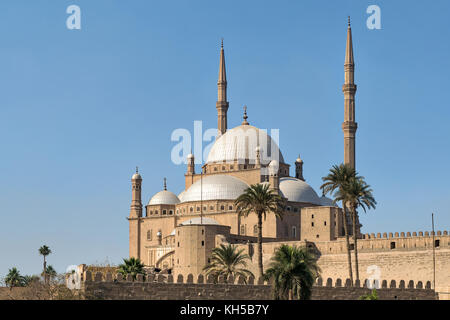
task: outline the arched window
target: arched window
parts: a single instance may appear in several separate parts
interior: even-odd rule
[[[292,226],[292,237],[295,238],[296,238],[297,234],[297,230],[296,226]]]
[[[147,240],[150,241],[152,240],[152,230],[148,230],[147,233]]]
[[[258,226],[255,224],[253,227],[253,233],[256,237],[258,233]]]

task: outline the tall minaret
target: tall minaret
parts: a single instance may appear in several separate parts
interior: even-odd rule
[[[345,82],[343,86],[345,113],[344,120],[342,127],[344,134],[344,163],[349,165],[355,169],[355,135],[357,128],[357,124],[355,121],[355,95],[357,88],[354,82],[354,68],[355,66],[354,61],[352,39],[352,35],[350,23],[350,16],[348,22],[347,38],[345,62],[344,66],[345,72]]]
[[[219,136],[225,133],[227,129],[227,112],[229,105],[227,98],[227,87],[226,72],[224,52],[223,45],[223,38],[221,43],[220,62],[219,74],[218,83],[218,99],[216,103],[216,106],[218,114],[218,134]]]
[[[132,200],[130,210],[130,217],[135,218],[142,217],[142,209],[143,209],[141,197],[141,192],[142,178],[138,171],[138,169],[136,166],[136,173],[133,175],[131,180],[132,184]]]
[[[130,210],[130,214],[128,219],[129,223],[129,253],[130,257],[140,258],[141,248],[141,229],[140,224],[142,216],[142,209],[141,192],[142,178],[138,171],[138,169],[136,166],[136,173],[133,175],[131,180],[132,184],[132,198]]]

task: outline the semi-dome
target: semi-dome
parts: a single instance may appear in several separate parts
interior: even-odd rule
[[[196,217],[182,222],[180,225],[200,224],[209,225],[220,225],[217,221],[211,218],[203,217],[204,218],[198,217]]]
[[[232,176],[224,175],[212,175],[210,176],[203,177],[202,181],[199,179],[184,192],[182,198],[182,202],[208,200],[234,200],[241,195],[248,186],[246,183],[239,179]]]
[[[284,163],[284,159],[278,146],[272,138],[264,131],[250,125],[241,125],[239,126],[228,130],[216,140],[209,153],[207,163],[221,162],[226,161],[233,161],[237,160],[243,163],[245,159],[249,159],[250,163],[254,163],[256,159],[256,149],[259,145],[260,151],[260,163],[266,165],[272,160],[278,160],[280,163]]]
[[[180,200],[175,194],[170,191],[166,190],[162,190],[154,195],[150,200],[148,204],[149,205],[170,204],[172,205],[180,203]]]
[[[290,201],[294,202],[298,202],[309,203],[317,205],[321,205],[321,201],[317,194],[312,187],[302,180],[296,178],[288,177],[283,177],[285,178],[280,178],[280,182],[279,187],[282,195]]]
[[[182,201],[183,203],[183,196],[185,192],[185,190],[182,191],[182,192],[177,195],[179,196],[177,196],[181,203]]]
[[[335,204],[333,204],[333,200],[329,198],[324,195],[323,194],[321,198],[320,196],[320,202],[322,206],[338,206]]]

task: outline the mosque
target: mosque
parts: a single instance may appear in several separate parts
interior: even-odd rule
[[[231,243],[243,248],[251,258],[249,269],[257,272],[257,219],[256,215],[241,217],[237,214],[234,202],[249,186],[258,183],[267,184],[286,201],[285,212],[282,220],[269,213],[263,223],[263,259],[266,266],[279,244],[304,245],[316,249],[319,254],[318,262],[323,276],[344,279],[348,276],[346,248],[344,233],[345,220],[342,210],[332,204],[332,200],[324,196],[319,196],[303,177],[303,161],[299,156],[293,164],[295,175],[290,177],[290,164],[286,162],[274,138],[249,123],[245,107],[242,124],[234,128],[227,128],[227,113],[229,106],[227,99],[227,81],[224,48],[221,43],[217,101],[218,135],[200,172],[196,172],[194,155],[190,154],[186,158],[185,189],[177,195],[167,189],[165,180],[163,190],[152,196],[144,208],[141,195],[142,177],[137,171],[132,177],[132,199],[129,217],[129,256],[139,258],[148,268],[152,267],[177,275],[199,275],[209,260],[213,249],[223,243]],[[392,234],[360,234],[361,223],[357,231],[361,277],[373,277],[370,273],[374,265],[384,279],[412,279],[424,283],[436,277],[436,288],[447,295],[450,290],[448,267],[450,260],[450,238],[447,231],[431,236],[428,232]],[[344,69],[345,79],[342,89],[344,96],[344,121],[342,125],[344,136],[344,163],[355,168],[355,137],[357,126],[355,119],[355,101],[354,62],[351,26],[348,22]],[[433,270],[431,254],[436,255],[435,266]]]
[[[227,226],[230,234],[246,242],[255,242],[257,234],[257,219],[255,214],[240,218],[237,214],[234,202],[251,184],[266,183],[286,200],[286,211],[282,220],[270,214],[263,223],[263,233],[264,241],[300,241],[306,239],[334,240],[344,235],[343,227],[344,219],[340,209],[332,205],[332,200],[324,196],[320,197],[312,187],[303,179],[303,162],[300,157],[295,160],[295,176],[290,176],[290,168],[277,144],[267,132],[249,124],[245,106],[242,125],[229,129],[227,125],[227,113],[229,106],[227,99],[227,81],[224,49],[222,41],[220,59],[218,83],[218,99],[216,103],[218,118],[218,136],[200,173],[195,171],[195,160],[192,154],[187,155],[187,167],[185,175],[185,190],[177,195],[167,189],[165,180],[163,190],[152,196],[144,209],[141,196],[142,177],[137,171],[132,177],[132,201],[129,219],[129,232],[130,256],[141,258],[146,266],[152,266],[164,269],[177,269],[181,262],[175,260],[176,242],[176,230],[178,226],[199,224],[208,225]],[[345,98],[345,120],[343,124],[345,147],[345,162],[353,166],[355,161],[355,134],[356,130],[354,100],[356,89],[354,82],[354,66],[351,28],[349,23],[345,63],[345,83],[343,87]],[[314,221],[306,221],[306,212],[312,211],[325,218],[319,225],[314,225]]]

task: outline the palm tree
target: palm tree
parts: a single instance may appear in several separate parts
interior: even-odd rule
[[[254,184],[245,190],[243,194],[238,197],[235,201],[235,205],[237,206],[237,212],[239,217],[242,216],[246,217],[251,213],[256,213],[258,220],[258,258],[259,276],[263,278],[262,245],[262,221],[266,219],[266,214],[272,212],[276,217],[281,219],[283,214],[284,204],[282,198],[274,191],[269,189],[269,184]]]
[[[307,249],[294,246],[282,245],[271,259],[270,267],[266,272],[265,277],[267,280],[272,281],[275,299],[287,299],[291,300],[295,298],[305,300],[310,299],[313,283],[320,273],[320,269],[317,264],[316,259]]]
[[[126,275],[131,274],[134,281],[136,278],[137,274],[144,274],[144,265],[139,258],[136,258],[132,257],[128,259],[123,259],[124,263],[120,265],[117,272],[125,276],[126,278]]]
[[[11,268],[13,269],[9,269],[8,273],[5,279],[5,283],[10,286],[10,290],[12,290],[12,287],[19,287],[24,285],[24,278],[17,269],[16,267]]]
[[[206,275],[213,275],[215,283],[217,281],[219,276],[224,276],[226,280],[231,274],[235,278],[239,276],[243,276],[245,280],[248,276],[253,276],[252,272],[246,269],[247,265],[246,259],[247,260],[251,259],[248,254],[243,254],[244,249],[237,250],[237,247],[230,244],[226,246],[222,243],[219,247],[212,249],[212,255],[209,262],[203,269]]]
[[[39,254],[43,256],[44,260],[43,265],[43,273],[44,281],[45,285],[47,282],[46,269],[46,256],[47,256],[52,253],[49,247],[45,245],[44,245],[39,248]]]
[[[51,265],[48,265],[46,268],[45,272],[42,273],[43,276],[46,276],[48,280],[52,280],[53,278],[57,276],[57,272],[56,271]]]
[[[342,190],[338,191],[336,199],[344,202],[348,204],[352,218],[353,228],[354,251],[355,261],[355,266],[356,280],[359,280],[359,265],[358,261],[357,234],[357,225],[358,221],[357,208],[360,207],[366,212],[366,209],[376,208],[376,202],[372,194],[372,190],[368,184],[364,180],[364,178],[360,177],[357,178],[353,177],[344,186]]]
[[[322,178],[324,183],[319,187],[323,190],[324,196],[328,193],[332,194],[335,192],[339,192],[343,193],[344,186],[348,183],[350,179],[354,177],[358,177],[355,169],[345,164],[335,165],[330,169],[330,172],[327,176]],[[344,216],[344,230],[346,241],[347,253],[348,261],[349,277],[353,287],[353,277],[351,257],[348,225],[349,215],[347,209],[347,205],[345,201],[341,199]],[[340,200],[334,199],[332,204],[335,204]]]

